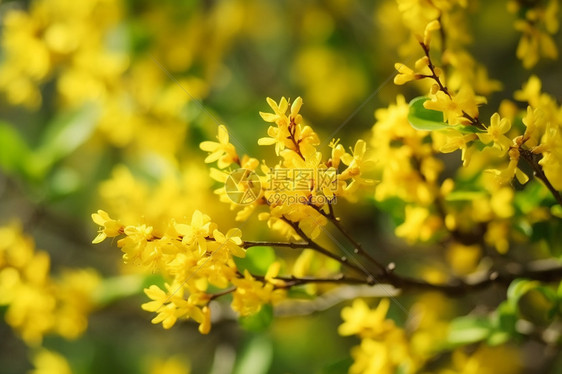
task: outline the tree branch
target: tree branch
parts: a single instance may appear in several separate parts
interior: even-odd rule
[[[354,247],[354,253],[360,255],[376,266],[381,272],[381,274],[387,274],[388,270],[384,265],[379,262],[374,258],[363,248],[361,244],[354,239],[340,223],[340,219],[335,216],[334,210],[331,204],[328,204],[329,208],[329,213],[327,214],[321,209],[311,205],[315,209],[321,214],[327,218],[349,241]]]
[[[548,282],[562,280],[562,264],[542,261],[536,261],[531,263],[525,268],[520,268],[514,271],[504,272],[489,272],[476,277],[466,278],[458,278],[446,283],[431,283],[424,280],[400,275],[393,272],[387,272],[387,274],[379,277],[377,284],[387,284],[406,292],[416,291],[420,290],[425,291],[436,291],[444,293],[449,296],[457,297],[486,288],[495,284],[507,287],[514,279],[521,278]],[[289,288],[295,286],[313,283],[324,283],[366,285],[375,285],[364,279],[346,276],[347,275],[341,274],[331,277],[297,277],[293,276],[285,277],[274,277],[287,283],[280,288]],[[264,276],[254,276],[256,279],[264,280]]]
[[[558,204],[562,206],[562,197],[560,193],[551,183],[546,176],[542,167],[539,162],[543,155],[535,154],[528,150],[520,148],[519,150],[522,158],[533,168],[535,177],[542,181],[554,197]]]
[[[307,242],[307,248],[314,250],[342,264],[342,265],[354,270],[366,277],[365,282],[367,284],[375,284],[375,280],[371,274],[367,270],[360,267],[350,262],[346,256],[339,256],[329,251],[314,241],[310,238],[299,228],[298,223],[292,221],[284,217],[280,218],[292,227],[299,236]]]
[[[262,246],[281,247],[285,247],[295,249],[306,249],[310,248],[310,243],[306,242],[297,243],[293,242],[279,242],[257,241],[244,241],[241,247],[246,249],[251,247]]]

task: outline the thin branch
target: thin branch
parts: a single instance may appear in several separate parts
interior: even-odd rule
[[[387,272],[387,274],[378,278],[377,284],[387,284],[392,286],[396,289],[406,292],[416,291],[420,290],[425,291],[436,291],[444,293],[450,296],[460,297],[468,293],[484,289],[492,285],[500,285],[506,287],[514,280],[518,278],[523,278],[547,282],[558,281],[562,278],[562,265],[558,262],[539,260],[528,264],[526,268],[520,267],[516,270],[505,272],[488,272],[482,275],[465,278],[457,278],[445,283],[433,283],[420,279],[400,275],[393,272]],[[287,283],[282,286],[277,286],[277,288],[288,288],[305,284],[322,283],[326,283],[360,285],[375,285],[367,280],[349,276],[342,273],[331,277],[299,277],[291,276],[285,277],[281,276],[273,278]],[[254,278],[264,281],[266,277],[253,275]]]
[[[354,239],[340,223],[340,220],[335,215],[332,204],[328,204],[329,208],[329,213],[327,214],[321,209],[311,205],[315,209],[332,223],[349,241],[354,247],[354,253],[360,255],[376,266],[382,273],[382,274],[386,274],[388,271],[387,267],[379,262],[374,258],[363,248],[361,244]]]
[[[531,263],[525,268],[521,268],[515,271],[506,272],[502,273],[494,271],[476,277],[466,278],[458,278],[446,283],[433,283],[420,279],[400,275],[393,272],[389,272],[385,275],[378,278],[377,284],[388,284],[404,292],[419,291],[438,291],[450,296],[459,297],[469,293],[484,289],[492,285],[501,285],[506,287],[514,280],[518,278],[524,278],[546,282],[559,281],[562,277],[562,264],[557,262],[553,265],[550,261],[546,266],[544,261],[536,261]],[[285,277],[274,278],[286,282],[286,286],[278,286],[278,288],[289,288],[294,286],[315,283],[351,284],[358,285],[362,284],[369,285],[375,285],[367,280],[340,274],[332,277],[297,277],[293,276]],[[252,275],[257,279],[264,280],[265,277]]]
[[[535,154],[528,150],[520,148],[519,150],[522,158],[530,164],[534,171],[534,176],[543,182],[548,189],[556,200],[558,204],[562,206],[562,197],[560,193],[551,183],[546,176],[542,167],[539,162],[543,155]]]
[[[285,247],[295,249],[305,249],[310,248],[310,243],[306,242],[294,243],[296,242],[280,242],[258,241],[244,241],[241,247],[246,249],[251,247],[262,246],[281,247]]]
[[[348,284],[367,284],[366,280],[347,276],[342,273],[333,277],[324,277],[320,278],[312,277],[297,277],[293,276],[287,277],[277,277],[274,279],[282,280],[287,284],[282,288],[287,288],[295,286],[307,284],[312,283],[325,283]]]
[[[351,277],[342,273],[329,277],[315,277],[311,276],[297,277],[292,275],[290,276],[278,276],[273,278],[276,280],[280,280],[286,283],[283,285],[276,286],[276,288],[288,288],[301,285],[315,283],[324,283],[347,284],[358,284],[368,285],[367,281],[362,278]],[[252,278],[253,277],[261,281],[265,281],[265,276],[256,275],[252,274]]]
[[[350,262],[348,258],[344,256],[339,256],[329,251],[314,241],[310,238],[299,228],[298,223],[292,221],[284,217],[280,218],[292,227],[298,235],[308,243],[308,248],[316,251],[340,263],[344,266],[346,266],[366,276],[365,282],[368,284],[374,284],[375,282],[374,278],[369,272],[362,268]]]
[[[290,122],[288,128],[288,129],[290,136],[289,138],[291,139],[295,147],[295,152],[300,156],[302,160],[306,160],[300,149],[299,141],[296,140],[295,135],[296,129],[296,125],[291,115],[290,117]]]
[[[436,72],[436,67],[431,60],[429,46],[422,42],[418,44],[420,44],[428,61],[428,67],[431,71],[431,75],[421,74],[420,73],[420,77],[433,79],[437,83],[439,90],[443,92],[452,100],[453,98],[447,87],[442,83],[439,77]],[[482,121],[480,121],[478,117],[473,117],[463,110],[462,113],[464,118],[468,120],[470,125],[482,130],[486,130],[486,127]]]
[[[209,301],[215,300],[216,299],[220,297],[231,293],[235,291],[236,291],[237,287],[233,287],[222,291],[212,294],[209,295]]]
[[[499,284],[507,287],[512,281],[518,278],[524,278],[546,282],[562,280],[562,265],[557,261],[554,265],[550,262],[546,267],[544,261],[534,261],[524,268],[519,265],[519,269],[514,271],[504,272],[492,271],[481,276],[464,279],[461,278],[455,279],[448,283],[443,283],[437,284],[418,279],[401,276],[395,273],[391,273],[385,278],[378,280],[387,281],[394,286],[407,291],[414,290],[430,290],[439,291],[451,296],[461,296],[467,293],[477,291],[485,288],[493,284]]]

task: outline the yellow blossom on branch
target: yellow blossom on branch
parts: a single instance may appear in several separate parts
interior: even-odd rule
[[[98,236],[91,242],[95,244],[104,241],[108,237],[114,237],[120,234],[120,231],[123,230],[123,226],[117,221],[110,218],[107,212],[102,210],[98,210],[98,212],[92,214],[92,219],[97,225],[101,226]]]
[[[506,118],[500,119],[500,115],[498,113],[494,113],[490,120],[490,124],[487,129],[487,133],[477,133],[478,137],[484,144],[488,144],[493,142],[494,146],[500,150],[504,155],[509,148],[513,143],[505,134],[510,130],[511,126],[510,120]]]
[[[205,141],[200,144],[201,149],[210,153],[205,159],[205,163],[210,163],[218,161],[217,166],[218,165],[220,169],[224,169],[234,163],[241,163],[235,149],[234,145],[230,143],[228,131],[224,125],[220,125],[218,129],[218,134],[217,136],[218,142]]]

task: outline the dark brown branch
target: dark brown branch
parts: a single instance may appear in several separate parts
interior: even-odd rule
[[[400,275],[393,272],[389,272],[385,275],[378,278],[376,283],[370,283],[366,280],[347,276],[342,274],[332,277],[325,278],[305,277],[276,277],[276,279],[286,282],[285,286],[279,288],[285,288],[312,283],[359,284],[373,285],[376,284],[389,284],[396,288],[405,292],[418,291],[436,291],[444,293],[449,296],[458,297],[462,296],[468,293],[484,289],[494,284],[506,287],[514,280],[518,278],[523,278],[547,282],[558,281],[562,278],[562,265],[558,263],[554,265],[545,266],[543,261],[538,261],[529,264],[527,268],[520,268],[519,270],[502,273],[496,272],[491,272],[472,280],[466,279],[456,279],[446,283],[431,283],[423,280]],[[264,276],[253,276],[258,279],[264,280]]]
[[[340,220],[335,215],[332,205],[328,203],[329,209],[329,213],[327,214],[321,209],[313,206],[318,212],[324,216],[337,228],[340,233],[344,235],[354,247],[354,253],[360,255],[373,264],[381,271],[381,274],[386,274],[388,271],[388,269],[374,258],[363,248],[361,244],[354,239],[340,223]]]
[[[307,276],[303,277],[289,276],[280,276],[273,278],[276,280],[280,280],[286,283],[281,286],[275,286],[278,288],[288,288],[301,285],[313,283],[324,283],[347,284],[364,284],[362,285],[369,284],[365,279],[352,277],[346,275],[342,273],[331,277],[317,277]],[[262,281],[265,281],[265,277],[263,276],[252,275],[253,277]]]
[[[279,242],[257,241],[244,241],[241,247],[246,249],[251,247],[262,246],[281,247],[285,247],[295,249],[305,249],[310,248],[310,244],[307,242],[293,243],[295,242]]]
[[[506,287],[514,280],[518,278],[523,278],[547,282],[558,281],[562,278],[562,264],[542,261],[536,261],[531,263],[525,268],[519,267],[518,269],[507,272],[493,272],[487,273],[475,279],[455,279],[447,283],[431,283],[423,280],[400,275],[390,271],[386,275],[379,277],[376,283],[371,283],[367,280],[348,276],[342,273],[331,277],[307,277],[283,276],[275,277],[274,279],[283,281],[286,285],[276,286],[278,288],[288,288],[296,286],[314,283],[325,283],[362,285],[388,284],[405,292],[418,291],[436,291],[441,292],[449,296],[458,297],[466,295],[468,293],[484,289],[492,285],[499,285]],[[255,278],[261,281],[265,281],[265,276],[251,275]]]
[[[542,181],[554,197],[558,204],[562,206],[562,197],[559,191],[555,189],[545,174],[543,169],[539,162],[543,155],[535,154],[528,150],[520,148],[519,150],[522,158],[533,168],[535,177]]]
[[[379,279],[382,283],[386,281],[396,287],[405,290],[430,290],[439,291],[451,296],[461,296],[467,293],[477,291],[485,288],[493,284],[498,284],[506,287],[514,280],[518,278],[524,278],[546,282],[562,280],[562,264],[557,263],[546,266],[544,261],[535,261],[524,268],[519,265],[514,266],[518,270],[503,272],[498,272],[494,271],[486,274],[476,279],[456,279],[448,283],[440,284],[436,284],[413,278],[401,276],[395,273],[391,273],[387,278]]]
[[[436,67],[431,60],[429,46],[422,42],[418,44],[420,44],[428,61],[428,67],[431,71],[431,75],[420,75],[421,77],[433,79],[437,83],[439,90],[443,92],[452,100],[452,96],[448,89],[441,81],[439,77],[436,72]],[[482,130],[486,130],[486,127],[482,121],[480,121],[478,117],[473,117],[467,113],[463,109],[462,113],[464,118],[468,120],[470,125]]]
[[[314,241],[310,238],[299,228],[298,223],[292,221],[284,217],[281,219],[292,227],[298,235],[308,243],[308,248],[316,251],[342,264],[342,265],[354,270],[361,274],[365,275],[366,277],[365,283],[370,284],[374,284],[375,282],[374,278],[367,270],[356,265],[350,262],[348,258],[344,256],[339,256],[329,251]]]
[[[441,81],[439,77],[436,73],[435,66],[432,62],[429,51],[430,51],[428,46],[424,43],[420,41],[419,45],[423,48],[424,53],[428,60],[428,67],[431,71],[431,75],[421,75],[425,78],[430,78],[434,80],[438,85],[439,86],[439,90],[443,92],[447,95],[452,99],[452,95],[449,93],[448,89]]]
[[[288,128],[289,134],[290,134],[289,138],[293,143],[295,147],[295,152],[300,156],[302,160],[306,160],[302,153],[300,149],[299,141],[295,138],[296,126],[295,121],[294,123],[294,118],[290,117],[290,122]]]
[[[209,295],[209,301],[215,300],[216,299],[220,297],[231,293],[235,291],[236,291],[237,287],[233,287],[222,291],[212,294]]]

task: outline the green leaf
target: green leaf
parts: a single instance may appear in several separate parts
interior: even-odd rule
[[[327,364],[321,369],[320,374],[337,374],[346,373],[349,371],[349,367],[354,363],[351,357],[347,357]],[[400,371],[401,366],[398,367],[397,371]]]
[[[447,340],[450,344],[457,345],[465,345],[481,341],[487,339],[493,331],[493,327],[490,321],[487,317],[482,317],[467,316],[454,319],[449,326],[449,332]]]
[[[495,324],[498,329],[502,331],[509,332],[513,334],[516,333],[515,325],[517,321],[517,311],[516,306],[507,301],[505,301],[500,304],[496,310],[495,319]]]
[[[0,123],[0,168],[8,173],[20,173],[25,172],[25,165],[30,153],[30,150],[28,146],[17,131],[10,124],[4,123]]]
[[[62,166],[62,167],[56,169],[53,174],[49,181],[49,190],[51,191],[52,197],[60,197],[69,195],[75,192],[82,186],[82,182],[78,173],[73,169]]]
[[[276,259],[275,252],[273,248],[268,246],[257,246],[255,247],[251,247],[246,250],[246,256],[243,258],[235,258],[236,265],[241,272],[247,270],[251,273],[255,275],[265,275],[269,267]]]
[[[264,374],[268,373],[272,363],[273,357],[273,349],[271,341],[267,337],[260,335],[253,337],[245,346],[241,354],[233,371],[233,374]]]
[[[491,346],[495,346],[500,345],[505,343],[511,339],[511,335],[507,332],[503,331],[494,331],[486,340],[487,344]]]
[[[417,97],[411,100],[409,104],[410,108],[409,109],[408,120],[412,127],[418,130],[433,131],[451,127],[443,121],[443,116],[442,112],[426,109],[423,105],[425,101],[429,100],[429,98],[422,96],[421,97]]]
[[[421,95],[421,97],[417,97],[411,100],[409,104],[410,105],[409,109],[408,120],[411,126],[417,130],[428,131],[433,131],[449,129],[454,129],[463,133],[476,133],[482,131],[474,126],[450,125],[444,121],[442,112],[425,108],[423,104],[430,98]]]
[[[483,191],[453,191],[447,195],[445,199],[447,200],[445,201],[471,201],[476,199],[481,198],[486,196],[486,193]]]
[[[271,304],[264,304],[258,313],[248,316],[240,317],[239,320],[240,325],[245,329],[251,331],[263,331],[268,328],[273,320],[273,308]]]
[[[126,276],[120,276],[108,278],[105,278],[102,283],[97,289],[93,297],[95,304],[102,306],[121,299],[135,295],[142,294],[144,288],[146,288],[152,284],[158,284],[160,287],[160,276],[124,275]]]
[[[91,136],[96,124],[99,112],[97,107],[92,104],[86,104],[79,109],[63,113],[55,118],[48,126],[46,131],[37,150],[34,155],[33,164],[29,165],[30,169],[36,177],[41,177],[50,170],[54,163],[69,155],[85,142]]]
[[[507,293],[507,299],[512,305],[516,306],[519,300],[523,295],[531,290],[536,288],[540,286],[540,282],[536,281],[532,281],[527,279],[515,279],[508,288]]]

